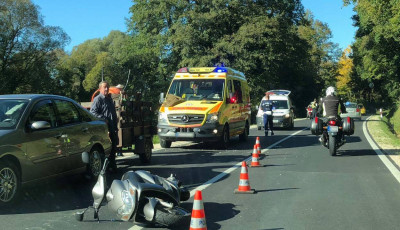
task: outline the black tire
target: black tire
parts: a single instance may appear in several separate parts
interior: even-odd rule
[[[89,163],[87,166],[87,173],[90,177],[92,179],[97,179],[97,178],[100,173],[102,169],[103,164],[105,159],[105,155],[103,150],[101,148],[97,147],[93,147],[90,152],[89,155]]]
[[[147,138],[145,141],[144,152],[139,155],[139,157],[142,163],[150,163],[152,155],[152,142],[151,138]]]
[[[239,140],[242,141],[247,141],[248,139],[249,131],[250,129],[248,124],[247,121],[244,129],[244,132],[243,133],[239,135]]]
[[[158,204],[155,209],[154,220],[157,223],[166,226],[171,226],[179,224],[186,217],[180,208],[174,207],[176,208],[168,209],[166,208],[161,205]]]
[[[160,139],[160,146],[163,148],[170,148],[172,143],[171,141],[163,140],[165,139]]]
[[[329,146],[329,152],[331,156],[335,156],[336,154],[337,149],[336,144],[336,136],[330,136],[329,139],[328,148]]]
[[[227,149],[229,146],[230,137],[229,134],[229,128],[226,124],[223,129],[222,134],[220,138],[219,144],[220,148],[225,149]]]
[[[21,175],[19,170],[17,166],[13,163],[9,161],[0,161],[0,206],[8,206],[15,203],[18,199],[19,196],[21,192]]]

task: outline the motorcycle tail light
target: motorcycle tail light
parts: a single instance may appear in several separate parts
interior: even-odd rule
[[[347,121],[350,125],[351,118],[350,120],[350,117],[347,117]]]
[[[332,120],[330,122],[329,120],[329,125],[334,126],[336,125],[336,121]]]
[[[318,117],[315,117],[315,123],[318,123]]]

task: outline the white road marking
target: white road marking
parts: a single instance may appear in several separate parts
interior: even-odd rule
[[[205,189],[225,176],[229,174],[239,167],[241,167],[242,162],[238,162],[238,163],[221,173],[209,180],[203,184],[190,191],[190,197],[193,197],[197,189],[201,191]],[[277,145],[296,135],[301,132],[309,128],[305,128],[303,129],[298,131],[278,141],[264,149],[262,149],[261,153],[265,153],[266,152]],[[136,225],[129,229],[130,230],[139,230],[144,229],[141,227]],[[243,160],[247,162],[251,161],[251,156]]]
[[[388,158],[385,153],[383,153],[380,149],[375,143],[372,139],[367,130],[366,124],[367,122],[371,117],[370,115],[363,123],[363,131],[366,138],[372,148],[379,157],[380,159],[385,165],[396,179],[400,184],[400,172],[393,164]]]
[[[226,170],[213,178],[209,180],[203,184],[194,189],[190,192],[191,197],[194,196],[196,190],[200,190],[201,191],[205,189],[214,183],[218,181],[218,180],[234,171],[236,169],[240,167],[241,167],[241,162],[238,162],[238,163],[231,167]],[[301,132],[309,128],[305,128],[303,129],[298,131],[280,140],[269,146],[261,151],[261,153],[265,153],[266,152],[277,145],[296,135]],[[251,158],[251,156],[244,160],[244,161],[248,162],[251,161],[252,156]]]

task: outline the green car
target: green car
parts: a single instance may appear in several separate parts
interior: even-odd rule
[[[17,200],[23,185],[43,179],[56,176],[77,173],[88,173],[95,178],[100,172],[103,160],[111,152],[111,142],[108,136],[108,130],[105,122],[95,117],[73,100],[65,97],[53,95],[0,95],[0,205],[7,205]],[[86,164],[82,162],[82,152],[90,153],[90,163]]]

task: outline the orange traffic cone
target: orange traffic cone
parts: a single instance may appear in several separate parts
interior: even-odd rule
[[[244,194],[251,193],[255,193],[255,190],[250,187],[249,179],[247,170],[247,166],[245,161],[243,161],[242,164],[240,178],[238,189],[236,189],[235,188],[234,193],[246,193]]]
[[[202,194],[200,190],[196,190],[196,192],[194,198],[193,208],[191,217],[190,230],[207,230],[206,222],[205,217],[204,208],[202,200]]]
[[[260,156],[261,152],[261,149],[260,140],[258,136],[256,139],[257,152]]]
[[[259,156],[257,148],[257,145],[254,145],[252,156],[252,161],[250,166],[253,167],[260,167],[261,165],[258,160]]]

